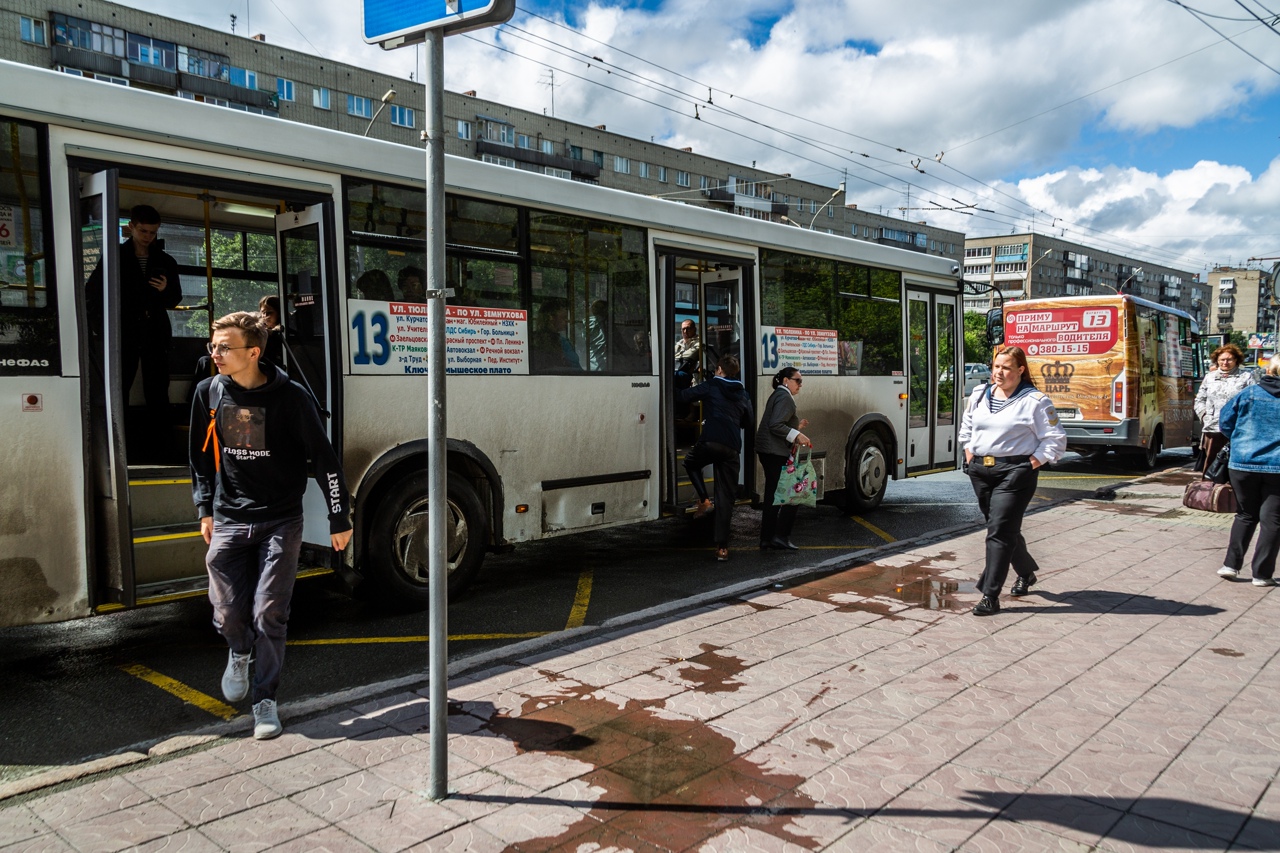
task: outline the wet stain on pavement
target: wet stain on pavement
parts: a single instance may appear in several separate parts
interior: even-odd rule
[[[697,655],[680,660],[668,660],[669,664],[684,663],[679,669],[679,677],[684,681],[694,685],[694,692],[704,692],[727,693],[735,692],[743,686],[743,682],[735,679],[747,668],[743,659],[732,655],[722,654],[719,647],[705,643],[700,646],[702,652]]]
[[[542,796],[510,799],[512,805],[526,803],[533,809],[563,805],[582,810],[584,816],[554,837],[540,837],[508,846],[511,853],[565,849],[608,850],[682,850],[732,827],[748,827],[787,843],[814,850],[821,844],[792,827],[793,819],[812,810],[829,811],[798,791],[806,777],[761,767],[739,754],[733,740],[703,723],[663,711],[663,702],[628,700],[624,706],[584,693],[578,695],[530,696],[524,704],[531,716],[512,717],[496,713],[484,722],[483,729],[511,740],[519,752],[562,756],[594,765],[594,769],[578,777],[583,797],[589,789],[599,796],[591,800]],[[711,647],[699,655],[723,661],[734,660]],[[496,799],[470,795],[477,800]]]
[[[1227,657],[1243,657],[1245,653],[1229,648],[1212,648],[1209,650],[1216,654]]]
[[[795,595],[834,604],[837,612],[871,612],[889,619],[900,619],[902,611],[912,608],[935,610],[961,610],[968,605],[956,599],[957,593],[972,593],[976,591],[976,581],[948,577],[947,573],[954,571],[957,557],[953,552],[943,552],[934,557],[924,558],[902,566],[886,566],[874,563],[866,564],[855,569],[803,584],[788,590]]]
[[[1142,505],[1122,502],[1105,502],[1085,501],[1085,505],[1094,510],[1129,516],[1159,517],[1165,514],[1166,510]]]

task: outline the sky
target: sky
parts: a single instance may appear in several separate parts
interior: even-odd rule
[[[445,88],[594,126],[833,186],[847,180],[847,203],[981,237],[1034,230],[1201,274],[1218,265],[1272,266],[1247,259],[1280,257],[1280,25],[1278,0],[733,0],[518,0],[514,18],[503,25],[445,40]],[[413,47],[387,51],[363,43],[362,4],[351,0],[125,0],[125,4],[228,32],[236,14],[236,34],[265,33],[268,42],[420,80],[421,53]]]

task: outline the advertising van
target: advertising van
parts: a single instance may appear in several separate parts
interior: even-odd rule
[[[1141,467],[1152,468],[1162,448],[1192,445],[1196,420],[1193,408],[1196,388],[1204,372],[1197,324],[1188,313],[1129,295],[1115,294],[1013,301],[991,312],[988,323],[994,345],[1022,347],[1027,356],[1032,379],[1053,401],[1067,435],[1069,449],[1086,454],[1112,449],[1132,455]]]

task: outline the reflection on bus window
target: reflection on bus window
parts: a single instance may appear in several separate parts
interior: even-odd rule
[[[0,121],[0,360],[5,374],[24,373],[57,374],[60,366],[60,350],[51,266],[46,261],[46,229],[48,222],[44,194],[47,166],[40,136],[35,128],[20,122]]]
[[[204,226],[167,222],[164,229],[165,249],[179,264],[183,293],[180,308],[169,312],[175,337],[208,338],[210,317],[219,317],[237,311],[255,311],[262,297],[278,292],[275,232],[257,232],[225,227],[209,230],[207,251]]]

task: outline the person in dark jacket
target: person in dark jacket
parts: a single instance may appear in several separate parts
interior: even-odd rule
[[[685,457],[684,464],[700,501],[694,517],[699,517],[714,509],[714,535],[718,561],[726,561],[736,487],[739,479],[742,430],[749,428],[753,420],[753,412],[749,396],[743,383],[738,379],[740,368],[738,360],[732,356],[724,356],[719,360],[714,376],[711,380],[678,392],[677,400],[683,403],[702,402],[704,409],[702,431],[698,441]],[[709,464],[713,464],[715,500],[710,501],[702,475],[702,469]]]
[[[236,312],[214,321],[209,349],[220,374],[199,383],[192,406],[189,454],[195,504],[203,538],[209,546],[206,561],[215,627],[231,646],[221,685],[228,702],[241,701],[249,692],[249,667],[253,663],[254,738],[267,740],[282,733],[275,698],[280,679],[291,600],[303,532],[303,498],[309,474],[316,479],[328,504],[332,548],[341,552],[351,539],[350,499],[341,468],[311,395],[262,357],[269,331],[259,312]]]
[[[149,204],[132,207],[129,228],[130,237],[119,247],[120,363],[123,400],[127,403],[135,375],[140,365],[147,413],[143,435],[131,436],[130,449],[168,448],[171,423],[170,404],[168,395],[170,378],[169,355],[172,332],[168,311],[178,305],[182,296],[177,262],[155,244],[161,224],[159,212]],[[102,265],[89,278],[87,298],[94,330],[100,334],[104,327]]]
[[[1280,358],[1273,358],[1260,382],[1248,385],[1222,406],[1219,422],[1220,430],[1230,444],[1229,476],[1238,505],[1223,566],[1218,571],[1219,576],[1232,580],[1237,579],[1246,552],[1260,523],[1261,527],[1252,563],[1252,585],[1263,587],[1276,586],[1275,570],[1280,549]]]
[[[782,471],[794,446],[812,447],[812,441],[801,431],[808,426],[808,420],[797,419],[797,409],[794,397],[800,393],[803,377],[797,368],[789,366],[780,370],[772,379],[774,391],[766,402],[755,440],[755,448],[765,476],[760,537],[760,549],[797,550],[798,546],[791,542],[790,536],[797,510],[795,506],[780,507],[774,503],[774,497]]]

